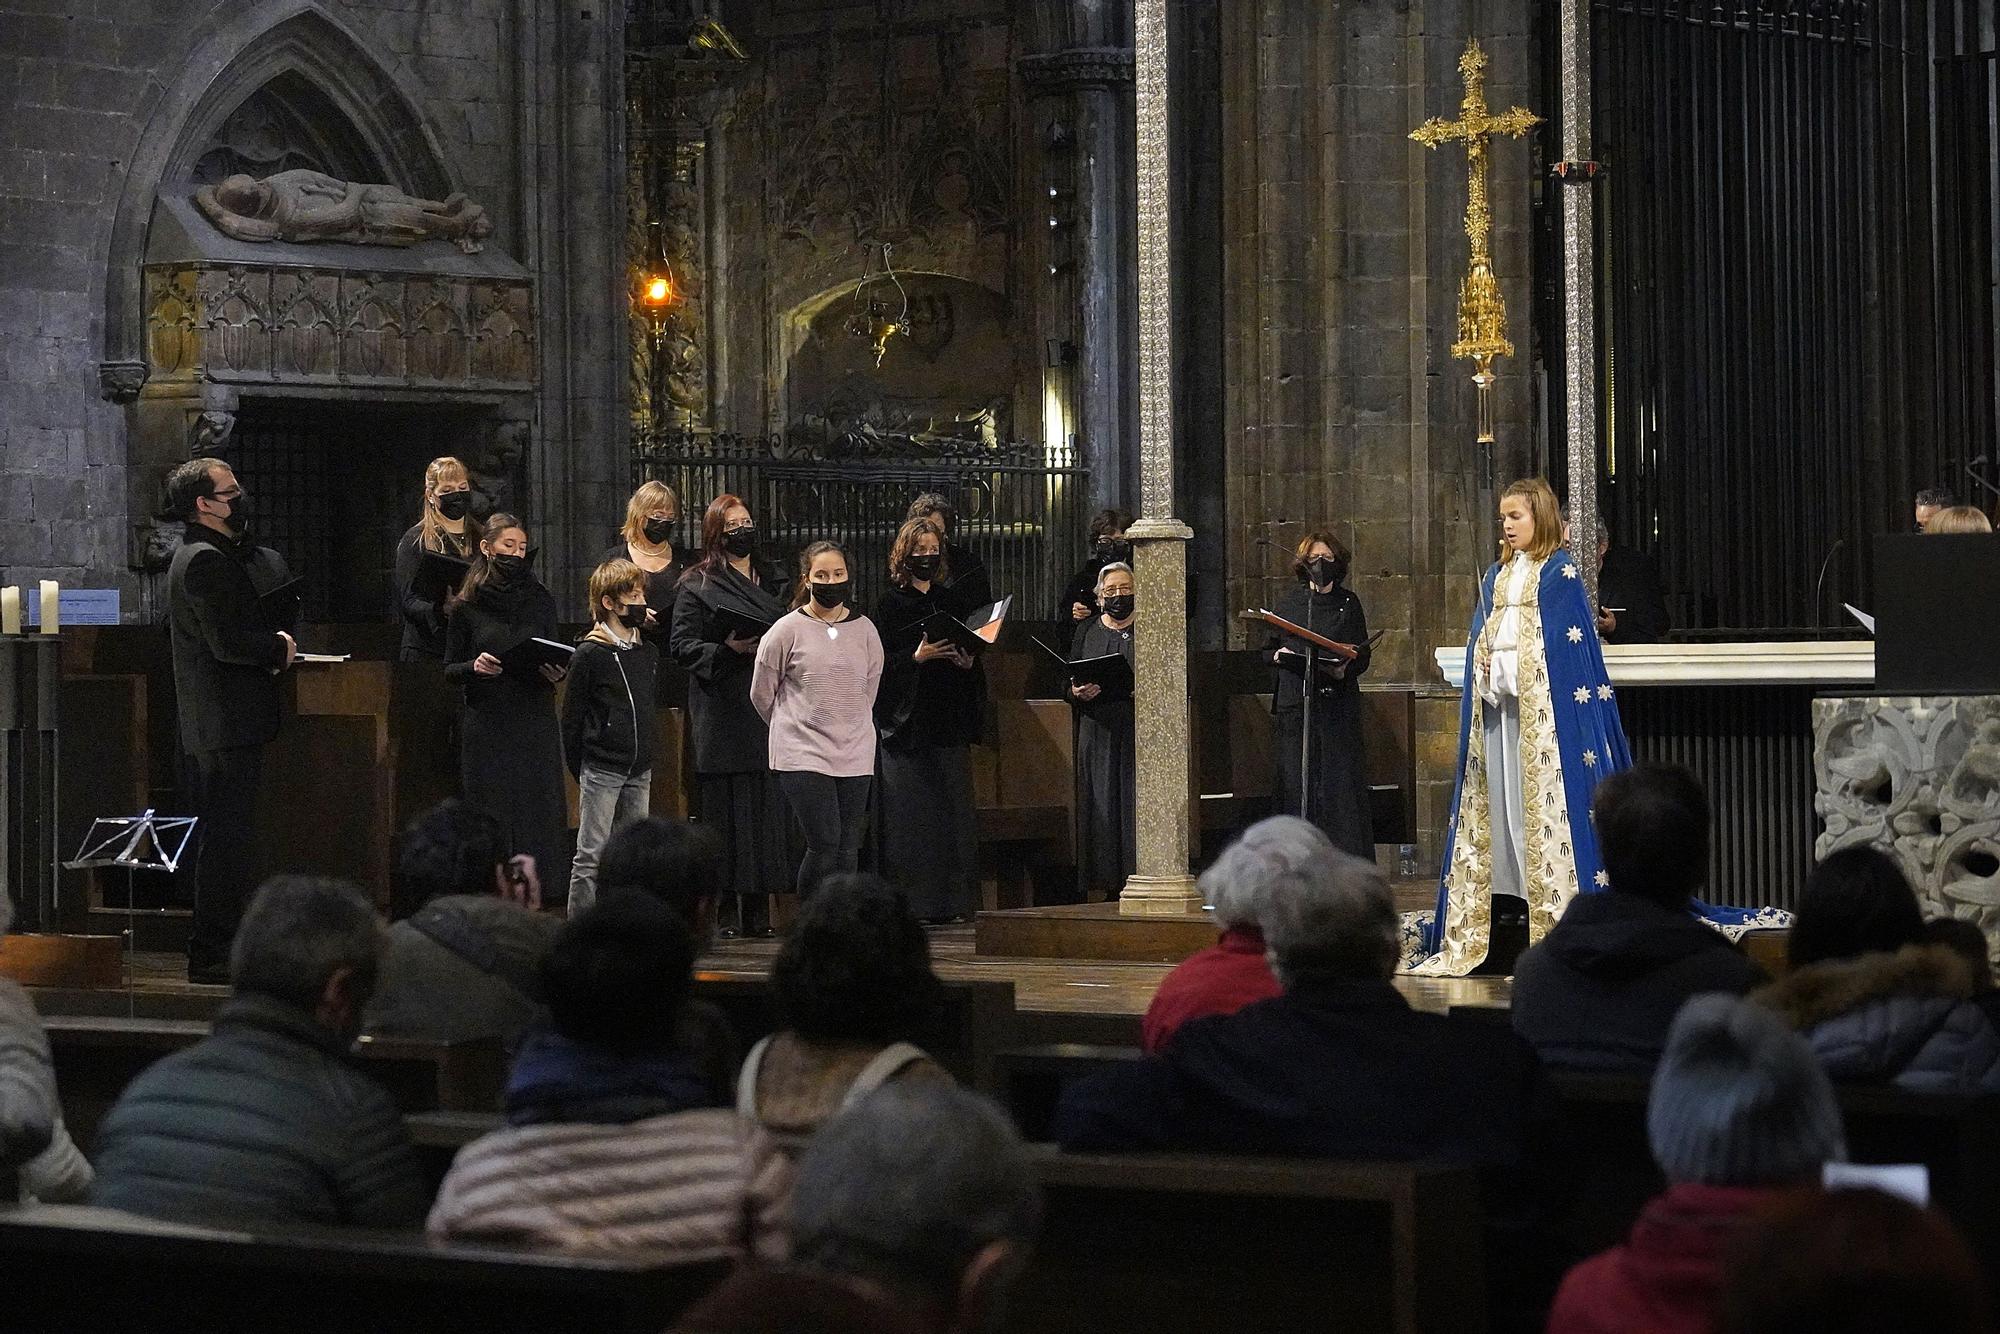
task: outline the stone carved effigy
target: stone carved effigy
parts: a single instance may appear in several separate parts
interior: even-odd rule
[[[483,208],[459,192],[440,202],[411,195],[391,185],[345,181],[312,169],[298,168],[259,179],[240,174],[198,188],[193,195],[197,207],[219,231],[239,241],[308,243],[323,242],[404,247],[432,239],[449,240],[466,254],[478,253],[494,229]]]
[[[2000,957],[2000,807],[2000,695],[1927,698],[1845,697],[1813,701],[1816,808],[1824,826],[1814,848],[1818,859],[1849,846],[1871,844],[1896,857],[1916,890],[1926,917],[1951,916],[1973,921],[1987,933],[1990,953]]]

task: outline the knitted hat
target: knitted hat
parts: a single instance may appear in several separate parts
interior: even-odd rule
[[[1767,1008],[1726,994],[1706,994],[1687,1000],[1673,1023],[1650,1089],[1648,1127],[1652,1153],[1670,1182],[1736,1186],[1788,1183],[1815,1179],[1823,1162],[1846,1157],[1841,1115],[1829,1081],[1808,1043]]]

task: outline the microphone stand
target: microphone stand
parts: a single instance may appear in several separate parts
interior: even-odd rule
[[[2000,497],[2000,486],[1997,486],[1971,464],[1967,463],[1963,468],[1964,473],[1973,481],[1996,497]],[[1983,464],[1987,461],[1983,454],[1976,462]]]
[[[1826,577],[1832,560],[1845,544],[1845,538],[1838,538],[1832,545],[1822,563],[1816,584],[1814,613],[1816,641],[1823,639],[1824,628],[1823,621],[1823,594]]]

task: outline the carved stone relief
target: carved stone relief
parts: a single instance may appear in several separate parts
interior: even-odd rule
[[[1819,859],[1845,847],[1866,844],[1879,847],[1901,863],[1928,917],[1951,916],[1973,921],[1987,933],[1990,950],[2000,963],[2000,695],[1932,698],[1843,698],[1814,700],[1816,807],[1825,827],[1814,848]]]
[[[764,107],[772,157],[776,233],[783,238],[839,248],[884,241],[901,246],[915,238],[935,247],[959,244],[962,237],[1002,234],[1010,226],[1012,165],[1008,71],[977,66],[968,56],[965,33],[949,28],[923,39],[935,48],[915,72],[903,65],[904,43],[888,38],[874,40],[871,63],[851,46],[829,42],[817,48],[784,52],[773,101]]]
[[[235,265],[195,264],[148,270],[148,372],[153,383],[198,380],[452,388],[529,388],[536,378],[534,297],[526,281],[412,277],[391,274]]]

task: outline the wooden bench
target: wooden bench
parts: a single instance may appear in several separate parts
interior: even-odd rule
[[[200,1330],[207,1334],[329,1334],[368,1330],[421,1331],[425,1334],[566,1334],[658,1334],[727,1274],[725,1262],[669,1267],[647,1259],[559,1256],[500,1246],[431,1242],[419,1234],[271,1225],[211,1228],[159,1223],[111,1210],[77,1207],[0,1208],[0,1269],[7,1273],[0,1322],[25,1334],[86,1334],[115,1329]]]
[[[75,1139],[87,1150],[94,1142],[98,1125],[133,1079],[158,1059],[193,1045],[209,1034],[210,1025],[202,1020],[53,1015],[45,1019],[66,1123]],[[497,1107],[505,1073],[505,1056],[497,1039],[448,1042],[418,1039],[365,1037],[356,1043],[355,1054],[405,1112],[438,1109],[489,1110]]]
[[[1014,1042],[1015,1021],[1014,986],[1011,980],[944,980],[941,1011],[934,1035],[919,1044],[963,1084],[989,1093],[996,1089],[995,1057]],[[717,1006],[730,1021],[744,1050],[776,1029],[777,1021],[770,983],[767,977],[703,971],[696,974],[692,995]]]
[[[1336,1330],[1450,1331],[1473,1334],[1487,1327],[1478,1176],[1472,1169],[1403,1164],[1191,1155],[1072,1155],[1043,1150],[1034,1161],[1046,1202],[1043,1236],[1009,1303],[1012,1327],[1044,1334],[1110,1330],[1255,1330],[1260,1334]]]
[[[999,1053],[996,1063],[998,1077],[997,1096],[1012,1117],[1022,1136],[1031,1141],[1051,1140],[1054,1113],[1064,1087],[1072,1081],[1109,1067],[1144,1059],[1137,1046],[1062,1042],[1012,1048]]]

